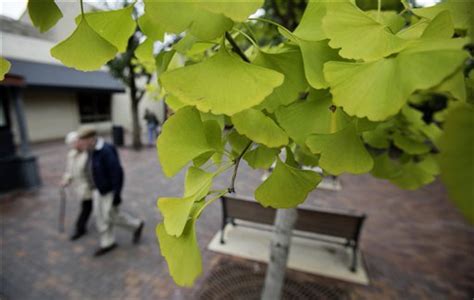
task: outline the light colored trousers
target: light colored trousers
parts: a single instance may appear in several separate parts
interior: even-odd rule
[[[120,226],[133,232],[140,226],[141,221],[138,219],[124,212],[120,211],[119,207],[113,207],[113,193],[102,195],[96,190],[93,191],[93,204],[96,221],[96,225],[100,235],[100,247],[103,248],[107,247],[115,243],[115,231],[114,233],[115,226]]]

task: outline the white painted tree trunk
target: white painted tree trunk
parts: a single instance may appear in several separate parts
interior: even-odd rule
[[[277,300],[281,299],[282,295],[284,281],[292,234],[293,229],[297,219],[297,208],[291,208],[289,209],[278,209],[277,212],[274,224],[275,231],[272,240],[270,252],[270,258],[267,271],[261,299],[264,300]]]

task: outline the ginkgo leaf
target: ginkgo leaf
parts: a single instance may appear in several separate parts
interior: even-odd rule
[[[352,123],[345,128],[332,134],[313,134],[307,138],[306,143],[312,153],[321,155],[319,162],[321,168],[334,175],[338,175],[344,172],[359,174],[369,172],[373,166],[373,159],[367,151],[358,134],[354,123]]]
[[[122,9],[106,11],[101,11],[86,13],[84,16],[92,29],[106,40],[117,48],[119,52],[123,52],[126,50],[129,38],[135,32],[136,24],[132,17],[132,13],[135,5],[130,5]],[[79,15],[76,19],[76,24],[79,24],[83,16]]]
[[[218,164],[221,162],[225,144],[222,139],[222,129],[218,121],[210,119],[202,122],[204,123],[206,137],[209,144],[214,149],[212,157],[214,162]]]
[[[174,50],[170,50],[172,51],[161,51],[155,58],[156,69],[157,79],[159,80],[162,73],[163,73],[168,70],[168,68],[171,64],[172,61],[175,56],[176,51]]]
[[[404,189],[410,190],[414,190],[418,188],[434,181],[435,179],[436,172],[432,172],[432,170],[425,165],[424,161],[417,163],[413,161],[408,161],[410,162],[400,165],[400,173],[396,176],[389,179],[392,183]]]
[[[405,25],[405,19],[396,11],[385,11],[369,10],[371,11],[366,11],[365,13],[374,19],[385,25],[389,28],[392,33],[398,33]]]
[[[314,171],[302,170],[292,167],[284,163],[279,159],[277,159],[276,167],[270,175],[255,191],[255,199],[265,207],[270,206],[274,208],[286,208],[295,207],[300,203],[304,202],[309,192],[316,188],[321,180],[320,175]]]
[[[147,36],[147,38],[157,41],[158,40],[163,40],[165,32],[161,27],[160,23],[156,20],[152,18],[148,14],[144,13],[141,17],[138,18],[138,25],[143,33]]]
[[[238,132],[246,136],[253,141],[264,145],[271,148],[278,147],[288,144],[289,140],[287,134],[269,117],[265,115],[262,111],[255,109],[248,109],[232,116],[231,120]]]
[[[472,20],[472,12],[474,9],[474,3],[471,1],[447,0],[434,6],[422,8],[412,9],[413,13],[419,16],[424,17],[429,19],[433,19],[441,13],[445,11],[449,11],[450,13],[456,29],[462,29],[467,30],[471,38],[474,37],[474,26]]]
[[[467,97],[466,91],[466,87],[464,75],[462,69],[447,78],[440,84],[432,89],[437,92],[446,93],[453,98],[463,102],[465,102]]]
[[[474,130],[474,110],[472,105],[462,104],[451,110],[447,116],[444,127],[445,131],[440,140],[440,149],[439,162],[441,170],[441,177],[445,185],[452,200],[471,223],[474,223]]]
[[[164,100],[169,107],[174,111],[176,112],[177,111],[183,107],[189,106],[187,104],[182,102],[177,98],[174,96],[170,94],[168,94]]]
[[[62,12],[56,4],[54,0],[28,0],[28,4],[27,6],[29,15],[34,26],[38,28],[40,32],[45,32],[52,28],[63,16]]]
[[[383,153],[383,154],[373,157],[374,165],[371,173],[374,177],[384,179],[389,179],[394,178],[401,175],[402,171],[399,164],[394,160],[390,158],[387,152]]]
[[[82,18],[74,32],[69,37],[58,44],[51,49],[51,55],[62,62],[64,65],[83,71],[91,71],[99,69],[106,63],[113,58],[117,52],[117,48],[106,40],[93,30],[84,18]]]
[[[187,197],[193,195],[195,196],[197,201],[200,200],[206,196],[211,186],[215,173],[210,173],[194,167],[190,167],[187,172],[185,179],[185,186],[184,197]]]
[[[308,3],[300,22],[297,28],[294,30],[293,35],[303,40],[310,41],[320,41],[328,38],[327,37],[323,30],[322,25],[322,20],[326,13],[326,4],[324,1],[316,0],[309,0]]]
[[[304,69],[301,52],[297,47],[292,47],[276,53],[267,53],[263,51],[258,51],[257,55],[252,62],[257,65],[271,69],[284,74],[284,79],[283,84],[276,88],[260,105],[261,107],[266,109],[269,112],[274,112],[277,107],[283,105],[287,105],[297,100],[301,92],[304,92],[307,87],[307,83],[304,73]]]
[[[323,19],[323,29],[327,36],[330,40],[329,45],[333,48],[340,48],[339,55],[345,58],[354,59],[361,59],[367,61],[379,59],[400,51],[407,45],[407,41],[396,36],[387,25],[383,24],[364,12],[348,1],[338,2],[326,6],[327,12]]]
[[[236,130],[232,130],[227,137],[228,141],[232,148],[232,151],[235,156],[239,156],[248,146],[251,142],[248,138],[243,135],[240,135]]]
[[[4,79],[5,76],[9,71],[11,67],[11,63],[7,60],[2,57],[0,57],[0,81]]]
[[[245,153],[243,157],[247,162],[249,166],[255,169],[266,169],[270,168],[273,163],[275,162],[276,158],[280,151],[279,149],[274,149],[266,147],[262,145],[260,145],[255,148]]]
[[[280,125],[297,144],[301,145],[305,145],[306,139],[310,134],[317,133],[331,133],[343,128],[349,123],[349,117],[339,108],[333,108],[330,95],[327,91],[321,91],[311,90],[306,100],[301,100],[286,107],[282,107],[276,111],[276,117]]]
[[[169,271],[175,282],[181,286],[192,286],[195,280],[202,273],[202,260],[199,247],[197,241],[195,227],[195,220],[193,219],[188,221],[181,236],[179,237],[168,235],[163,224],[159,224],[156,228],[156,234],[158,238],[161,253],[165,258],[168,264]]]
[[[393,140],[395,145],[406,153],[413,155],[422,154],[424,154],[430,151],[430,147],[424,143],[413,139],[403,135],[399,132],[396,132],[393,136]]]
[[[375,121],[383,120],[392,115],[396,114],[415,90],[429,88],[437,85],[461,66],[467,57],[466,53],[461,49],[466,41],[461,39],[443,40],[436,40],[424,39],[412,45],[393,58],[381,59],[377,61],[362,63],[336,62],[329,62],[325,64],[324,69],[325,78],[330,84],[334,103],[342,108],[350,115],[361,118],[366,117],[370,120]]]
[[[312,41],[298,40],[301,50],[303,58],[304,64],[304,69],[306,77],[309,83],[313,88],[320,89],[328,88],[330,86],[327,82],[324,77],[323,68],[324,64],[329,61],[338,61],[342,60],[338,54],[338,51],[329,47],[328,40],[316,41]]]
[[[443,11],[434,18],[429,24],[423,32],[421,36],[423,38],[451,38],[454,34],[454,30],[453,21],[451,15],[449,11]]]
[[[164,0],[145,0],[145,13],[149,19],[153,20],[159,24],[160,30],[172,33],[180,33],[187,30],[195,36],[203,40],[212,40],[223,35],[228,30],[233,26],[232,20],[221,14],[216,14],[202,8],[197,1],[181,0],[174,1]]]
[[[151,39],[147,38],[147,39],[140,44],[139,44],[134,53],[136,57],[140,63],[147,71],[147,72],[152,73],[156,67],[156,63],[154,55],[154,41]]]
[[[217,1],[213,1],[205,0],[203,1],[198,1],[198,6],[203,8],[211,12],[218,14],[222,14],[228,17],[237,22],[242,22],[246,20],[249,16],[257,11],[263,5],[264,1],[262,0],[235,0]]]
[[[194,108],[188,107],[184,107],[179,110],[165,122],[162,132],[158,138],[157,143],[158,156],[165,175],[169,177],[173,176],[192,160],[203,153],[213,151],[212,147],[208,142],[206,137],[203,123],[198,112]]]
[[[387,149],[390,145],[389,135],[385,128],[383,126],[379,126],[373,130],[367,131],[362,133],[362,135],[364,142],[371,146],[371,147],[379,149]]]
[[[195,202],[200,200],[206,196],[209,191],[213,178],[215,174],[206,172],[191,166],[186,174],[185,183],[185,191],[182,198],[174,197],[163,197],[158,199],[158,207],[163,215],[166,232],[170,235],[179,237],[182,233],[188,220],[193,206]]]
[[[222,47],[218,53],[204,62],[169,71],[161,75],[161,82],[166,91],[178,97],[180,101],[191,105],[195,105],[200,111],[206,112],[210,111],[215,114],[221,114],[232,115],[256,105],[260,103],[277,87],[283,83],[284,76],[278,72],[258,66],[246,63],[230,54]]]

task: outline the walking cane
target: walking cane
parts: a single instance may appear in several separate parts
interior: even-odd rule
[[[65,187],[61,187],[59,192],[60,196],[60,201],[59,220],[59,226],[58,228],[60,233],[64,232],[65,223],[66,203],[66,192]]]

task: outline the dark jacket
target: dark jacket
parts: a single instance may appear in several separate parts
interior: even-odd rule
[[[116,149],[113,145],[103,142],[103,146],[94,150],[92,154],[92,175],[95,186],[102,195],[112,192],[114,193],[114,205],[120,204],[121,200],[121,192],[124,178],[123,171],[118,153]]]

